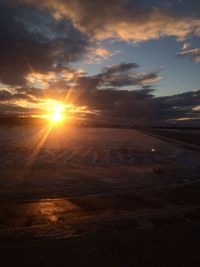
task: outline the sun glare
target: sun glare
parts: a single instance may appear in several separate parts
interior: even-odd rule
[[[87,110],[87,106],[75,106],[74,104],[70,103],[62,103],[62,102],[50,99],[45,99],[41,105],[41,110],[44,112],[41,114],[34,114],[30,116],[34,118],[39,118],[47,120],[47,122],[51,124],[52,125],[57,124],[59,125],[65,123],[70,123],[80,115],[82,119],[84,113],[84,116],[91,111]]]
[[[61,114],[60,113],[56,113],[52,115],[51,120],[54,122],[59,122],[62,118]]]
[[[56,123],[57,122],[61,122],[63,119],[64,118],[62,112],[63,112],[63,108],[59,106],[58,108],[57,106],[50,117],[50,119],[51,121]]]

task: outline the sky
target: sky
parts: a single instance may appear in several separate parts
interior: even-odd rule
[[[104,1],[98,0],[0,0],[0,116],[43,116],[61,105],[66,116],[77,119],[130,124],[166,124],[171,123],[200,124],[200,7],[200,2],[196,0],[110,0]]]

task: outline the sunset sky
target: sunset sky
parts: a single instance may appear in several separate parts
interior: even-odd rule
[[[200,1],[194,0],[106,0],[0,0],[0,116],[11,115],[19,115],[42,116],[48,113],[57,106],[62,106],[66,116],[73,118],[125,123],[174,123],[179,122],[199,124],[200,120]]]

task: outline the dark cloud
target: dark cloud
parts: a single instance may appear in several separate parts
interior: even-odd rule
[[[39,109],[34,109],[26,107],[22,107],[19,105],[7,103],[3,103],[5,104],[0,104],[0,112],[1,116],[4,115],[10,115],[14,116],[18,115],[22,115],[26,114],[27,115],[36,114],[41,110]]]
[[[97,121],[103,121],[113,123],[118,122],[122,124],[134,124],[149,125],[160,124],[177,123],[183,120],[186,124],[192,122],[198,123],[200,116],[200,90],[192,91],[172,96],[162,97],[154,97],[154,89],[144,89],[128,91],[129,90],[99,89],[86,90],[86,88],[75,88],[71,91],[71,88],[67,88],[58,92],[55,97],[53,90],[36,90],[29,88],[25,93],[40,99],[42,97],[52,96],[53,99],[63,100],[63,99],[70,90],[71,92],[69,103],[72,103],[76,106],[87,106],[87,109],[91,112],[85,117]],[[15,105],[7,103],[8,104],[0,104],[0,110],[1,114],[33,114],[37,114],[41,112],[39,108],[34,110],[27,108],[21,108]]]
[[[90,77],[81,77],[78,81],[79,87],[82,88],[87,88],[87,90],[89,90],[95,88],[115,88],[115,89],[127,86],[138,86],[142,87],[146,84],[151,84],[156,82],[162,78],[155,72],[150,72],[142,73],[136,70],[139,66],[135,63],[120,63],[122,64],[117,64],[109,66],[105,68],[104,68],[102,72],[94,76]]]
[[[29,96],[26,92],[25,94],[21,93],[12,93],[6,90],[0,90],[0,102],[5,102],[15,100],[25,100],[30,102],[34,102],[34,101],[31,96]]]
[[[117,75],[124,73],[130,72],[130,71],[139,67],[139,65],[135,63],[120,63],[122,64],[117,64],[105,67],[103,71],[103,75],[106,76]]]
[[[9,91],[5,90],[1,90],[0,93],[0,101],[6,101],[11,99],[10,96],[11,98],[11,93]]]
[[[200,117],[200,90],[198,90],[167,97],[155,97],[153,89],[145,88],[147,89],[134,90],[130,91],[126,90],[103,89],[97,90],[91,90],[89,91],[82,89],[79,96],[74,103],[81,106],[86,105],[92,112],[89,117],[93,119],[110,122],[119,122],[122,124],[146,124],[150,125],[154,124],[177,123],[184,118],[188,123],[190,120],[197,121]]]
[[[70,62],[79,60],[87,45],[87,37],[76,29],[69,20],[57,20],[51,16],[49,12],[32,7],[16,6],[12,6],[7,4],[8,1],[1,1],[0,6],[0,56],[1,60],[0,69],[0,81],[4,83],[13,85],[25,83],[25,76],[32,71],[43,73],[50,70],[60,67],[65,67]]]
[[[151,39],[157,39],[163,36],[173,36],[179,39],[183,39],[187,37],[191,34],[200,35],[199,5],[198,1],[192,0],[192,6],[186,1],[163,1],[115,0],[110,0],[105,3],[100,0],[21,0],[17,0],[18,3],[23,3],[48,9],[58,18],[71,18],[75,26],[84,32],[97,39],[108,38],[119,38],[125,40],[129,40],[137,42],[145,41]]]
[[[152,89],[145,89],[143,90],[129,91],[125,90],[121,90],[117,91],[113,90],[99,90],[94,92],[88,96],[84,96],[86,97],[89,103],[92,103],[92,107],[99,110],[99,118],[110,121],[117,121],[135,123],[141,124],[144,123],[148,124],[165,123],[173,123],[177,122],[181,119],[185,119],[189,121],[196,119],[196,120],[200,119],[200,90],[193,92],[189,92],[167,97],[154,97]]]
[[[158,74],[152,73],[146,73],[144,74],[120,75],[116,77],[111,76],[103,79],[104,84],[109,85],[107,86],[120,87],[137,85],[143,85],[143,84],[152,82],[152,83],[157,81],[161,78],[156,75]]]
[[[200,100],[200,90],[194,90],[196,91],[192,91],[176,95],[165,97],[156,98],[154,99],[156,108],[159,110],[160,117],[164,120],[171,120],[185,118],[189,117],[191,118],[195,118],[196,116],[200,116],[199,112],[194,109],[199,106]]]

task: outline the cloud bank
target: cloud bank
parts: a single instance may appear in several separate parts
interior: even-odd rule
[[[36,6],[41,8],[50,10],[54,17],[58,19],[64,18],[71,19],[76,28],[85,33],[97,39],[114,38],[119,38],[128,41],[140,42],[152,39],[157,39],[163,36],[173,36],[180,40],[187,38],[191,34],[200,35],[200,20],[194,11],[199,10],[199,3],[192,1],[193,6],[192,15],[185,14],[185,12],[180,12],[180,8],[178,9],[170,0],[168,5],[159,5],[155,6],[150,0],[151,5],[145,4],[149,1],[110,0],[103,4],[101,0],[83,0],[19,0],[16,2]]]

